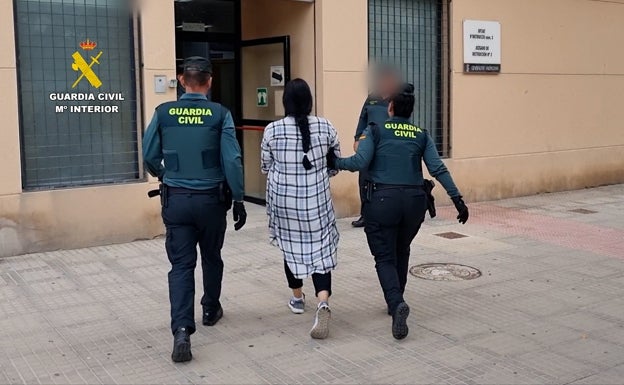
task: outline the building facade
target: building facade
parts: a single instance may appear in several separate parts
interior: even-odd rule
[[[188,55],[211,56],[215,67],[215,83],[210,97],[228,106],[235,116],[244,157],[246,187],[249,201],[262,203],[265,182],[259,171],[259,144],[263,124],[284,114],[279,103],[284,82],[299,76],[309,81],[315,95],[315,112],[328,118],[338,128],[344,154],[352,154],[353,133],[366,92],[369,60],[395,63],[418,90],[414,122],[429,129],[468,202],[624,182],[624,109],[620,106],[624,90],[624,0],[309,0],[145,0],[134,3],[118,0],[0,0],[0,82],[0,113],[3,118],[0,141],[0,256],[153,238],[163,232],[158,201],[145,195],[158,184],[142,170],[141,135],[157,104],[176,98],[180,91],[176,83],[176,62]],[[340,216],[355,215],[359,208],[356,175],[343,172],[331,181],[336,207]],[[484,26],[469,32],[466,21],[501,28],[490,35]],[[470,50],[480,64],[470,68]],[[470,38],[485,40],[470,48]],[[467,73],[486,68],[495,73]]]

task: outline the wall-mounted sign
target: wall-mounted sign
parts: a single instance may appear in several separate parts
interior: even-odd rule
[[[464,73],[500,73],[501,69],[501,23],[492,21],[465,20],[463,25],[464,33]]]
[[[268,102],[268,90],[265,86],[261,88],[257,88],[257,107],[268,107],[269,103]]]
[[[271,66],[270,70],[270,74],[271,86],[284,86],[285,84],[285,77],[284,66]]]

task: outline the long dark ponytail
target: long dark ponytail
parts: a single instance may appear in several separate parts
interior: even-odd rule
[[[312,110],[313,101],[311,91],[309,86],[305,80],[298,78],[287,83],[285,89],[283,96],[283,102],[286,116],[290,116],[294,118],[302,137],[302,148],[304,155],[302,162],[305,169],[310,171],[313,167],[306,154],[309,152],[311,145],[311,138],[309,122],[308,118]]]

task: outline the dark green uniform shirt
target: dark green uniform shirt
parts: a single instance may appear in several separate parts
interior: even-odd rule
[[[368,169],[370,182],[381,184],[416,186],[422,186],[424,182],[422,169],[423,160],[430,174],[440,182],[450,197],[461,196],[448,170],[439,155],[435,145],[428,132],[414,125],[408,119],[392,118],[380,126],[369,126],[361,136],[359,145],[356,154],[348,158],[339,158],[336,163],[338,169],[353,171]]]
[[[169,177],[163,165],[162,125],[156,112],[145,133],[143,141],[143,154],[145,167],[150,174],[156,177],[162,177],[165,184],[172,187],[179,187],[198,190],[207,190],[217,187],[225,178],[232,191],[233,200],[242,201],[244,196],[242,161],[241,151],[236,137],[234,123],[230,112],[223,107],[214,103],[209,104],[205,95],[188,93],[183,95],[178,103],[184,107],[186,102],[194,105],[207,103],[207,107],[216,107],[222,109],[222,121],[219,128],[221,130],[219,143],[201,144],[202,147],[216,148],[220,153],[217,160],[220,164],[218,171],[208,177],[200,179],[179,178]],[[200,122],[199,117],[191,116],[187,120]],[[207,157],[204,153],[197,155]],[[179,154],[182,156],[187,154]]]
[[[366,100],[362,108],[355,134],[355,141],[359,141],[360,137],[369,124],[374,123],[381,127],[388,118],[388,109],[389,101],[373,95],[370,95]]]

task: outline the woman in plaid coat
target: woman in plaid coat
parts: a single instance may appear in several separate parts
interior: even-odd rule
[[[283,98],[286,117],[267,126],[265,130],[261,146],[261,162],[262,172],[267,174],[267,210],[271,243],[279,247],[284,254],[286,278],[294,294],[288,304],[293,313],[299,314],[304,312],[305,297],[302,291],[303,279],[311,276],[319,302],[311,334],[313,338],[323,339],[327,337],[330,312],[328,303],[331,292],[331,272],[337,265],[337,246],[339,238],[331,196],[326,156],[331,148],[339,157],[339,144],[336,130],[326,119],[310,115],[312,108],[312,95],[308,85],[303,79],[294,79],[286,85]]]

